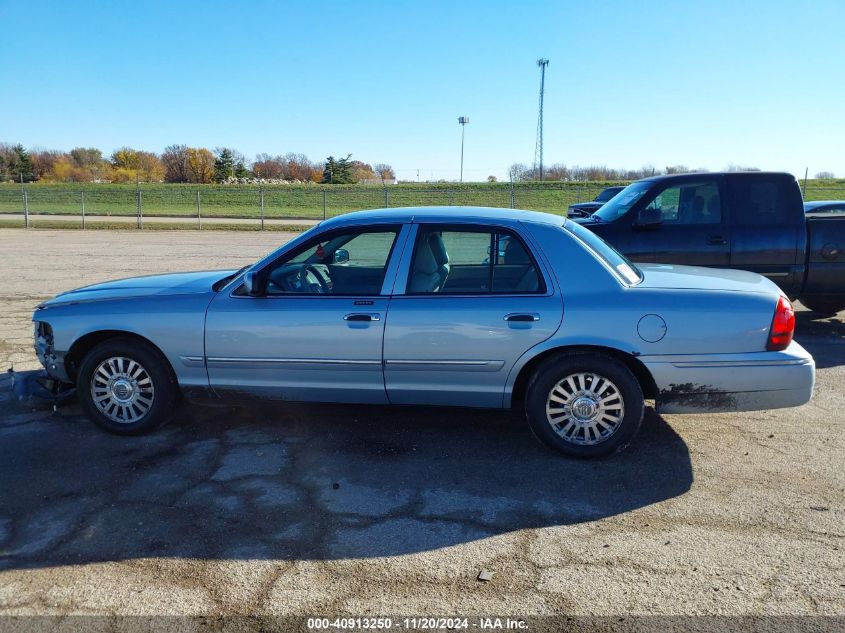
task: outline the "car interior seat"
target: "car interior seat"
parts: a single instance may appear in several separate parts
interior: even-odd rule
[[[414,257],[414,264],[408,291],[416,293],[429,293],[438,292],[444,285],[449,272],[448,257],[441,235],[437,233],[431,233],[420,241]]]
[[[707,223],[707,215],[705,212],[705,202],[703,196],[699,195],[695,195],[692,200],[689,221],[692,224],[700,224]]]

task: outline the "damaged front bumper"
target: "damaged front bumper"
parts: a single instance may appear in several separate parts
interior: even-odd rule
[[[50,377],[61,383],[71,384],[71,381],[66,371],[63,355],[58,354],[55,350],[53,344],[53,334],[51,326],[47,323],[42,321],[34,321],[34,346],[36,355]]]
[[[656,402],[657,410],[662,413],[705,413],[761,410],[799,406],[811,400],[815,378],[815,363],[811,355],[798,343],[794,342],[784,351],[734,354],[641,356],[641,360],[653,375],[658,391]]]

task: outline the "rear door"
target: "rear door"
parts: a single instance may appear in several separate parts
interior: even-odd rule
[[[731,267],[756,272],[769,278],[788,294],[793,296],[800,292],[805,270],[806,222],[799,188],[794,178],[788,174],[738,173],[727,177],[732,225]]]
[[[396,404],[432,404],[489,407],[501,407],[507,377],[516,360],[528,349],[550,337],[558,328],[562,315],[562,302],[553,282],[526,237],[513,228],[489,225],[447,225],[421,224],[409,238],[415,246],[405,250],[385,329],[384,350],[385,385],[390,402]]]

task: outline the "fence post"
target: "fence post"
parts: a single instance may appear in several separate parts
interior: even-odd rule
[[[326,191],[325,188],[322,192],[322,198],[323,216],[323,220],[325,220],[327,216],[327,198]]]
[[[202,228],[201,219],[201,211],[200,192],[201,191],[197,190],[196,195],[197,218],[198,220],[198,227],[201,231]]]
[[[447,190],[448,207],[453,205],[452,191],[451,190]]]
[[[389,208],[389,193],[386,187],[385,186],[384,193],[384,206],[385,208]]]
[[[85,204],[84,191],[85,190],[81,191],[81,211],[82,229],[85,229]]]
[[[143,226],[142,205],[142,196],[141,191],[139,188],[136,192],[137,218],[137,228],[142,230]]]
[[[510,185],[511,209],[515,209],[516,208],[515,203],[515,194],[514,183],[512,179],[511,178]]]
[[[30,225],[29,220],[28,197],[28,193],[24,188],[23,193],[24,210],[25,222],[25,228],[29,228]]]
[[[260,219],[261,229],[263,232],[265,221],[264,223],[265,217],[264,219],[265,211],[265,206],[264,191],[263,186],[260,186]]]

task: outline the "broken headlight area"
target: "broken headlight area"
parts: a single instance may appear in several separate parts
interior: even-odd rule
[[[53,348],[53,334],[51,326],[45,322],[36,321],[34,325],[34,344],[37,357],[42,364],[49,372],[56,369],[56,359]]]

